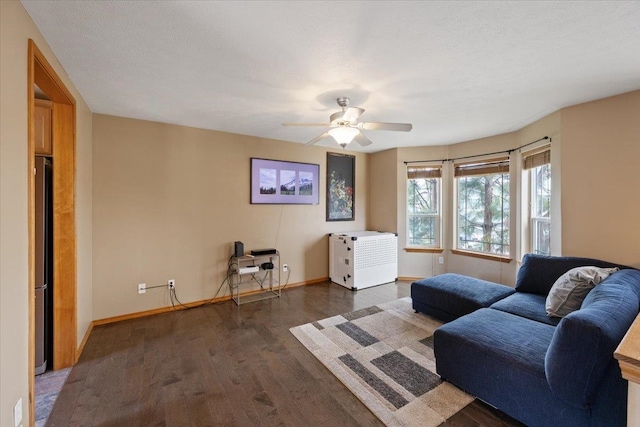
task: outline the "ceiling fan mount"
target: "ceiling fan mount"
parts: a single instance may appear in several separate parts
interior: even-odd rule
[[[333,137],[338,144],[344,148],[351,142],[355,141],[362,146],[369,146],[372,142],[360,131],[365,130],[411,131],[412,125],[408,123],[389,123],[367,122],[358,122],[359,117],[366,111],[364,109],[356,107],[349,107],[350,97],[340,97],[335,100],[342,110],[330,115],[329,123],[283,123],[284,126],[308,126],[329,127],[329,130],[306,143],[305,146],[309,146],[314,144],[324,138],[329,136]]]
[[[348,106],[350,102],[350,98],[348,97],[340,97],[336,100],[338,104],[338,105],[344,109]]]

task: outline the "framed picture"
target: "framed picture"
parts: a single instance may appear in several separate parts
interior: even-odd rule
[[[327,204],[326,221],[353,221],[355,218],[355,156],[328,152],[327,155]]]
[[[255,158],[251,158],[251,204],[319,204],[319,165],[315,164],[292,162]]]

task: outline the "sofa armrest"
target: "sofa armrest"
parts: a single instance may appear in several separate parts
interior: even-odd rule
[[[596,394],[603,391],[599,387],[605,372],[613,360],[614,351],[638,313],[638,300],[634,292],[626,286],[615,284],[596,287],[586,298],[581,309],[573,312],[563,318],[557,327],[545,357],[545,372],[549,386],[554,394],[568,403],[578,407],[587,407],[594,402]]]

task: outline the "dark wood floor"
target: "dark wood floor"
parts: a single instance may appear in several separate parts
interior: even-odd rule
[[[238,307],[230,301],[219,304],[147,317],[94,328],[78,363],[73,369],[50,415],[47,426],[268,426],[381,426],[381,422],[288,332],[291,327],[410,295],[409,284],[399,282],[353,292],[334,284],[326,283],[284,290],[281,298],[255,302]],[[445,423],[450,426],[513,426],[517,422],[476,400]]]

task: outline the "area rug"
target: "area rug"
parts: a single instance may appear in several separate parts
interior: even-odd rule
[[[411,306],[411,299],[407,297],[401,299],[299,326],[290,329],[294,336],[340,380],[387,426],[419,426],[424,427],[437,426],[473,401],[473,397],[450,384],[442,381],[436,373],[433,345],[433,333],[442,323],[423,314],[415,314]]]

